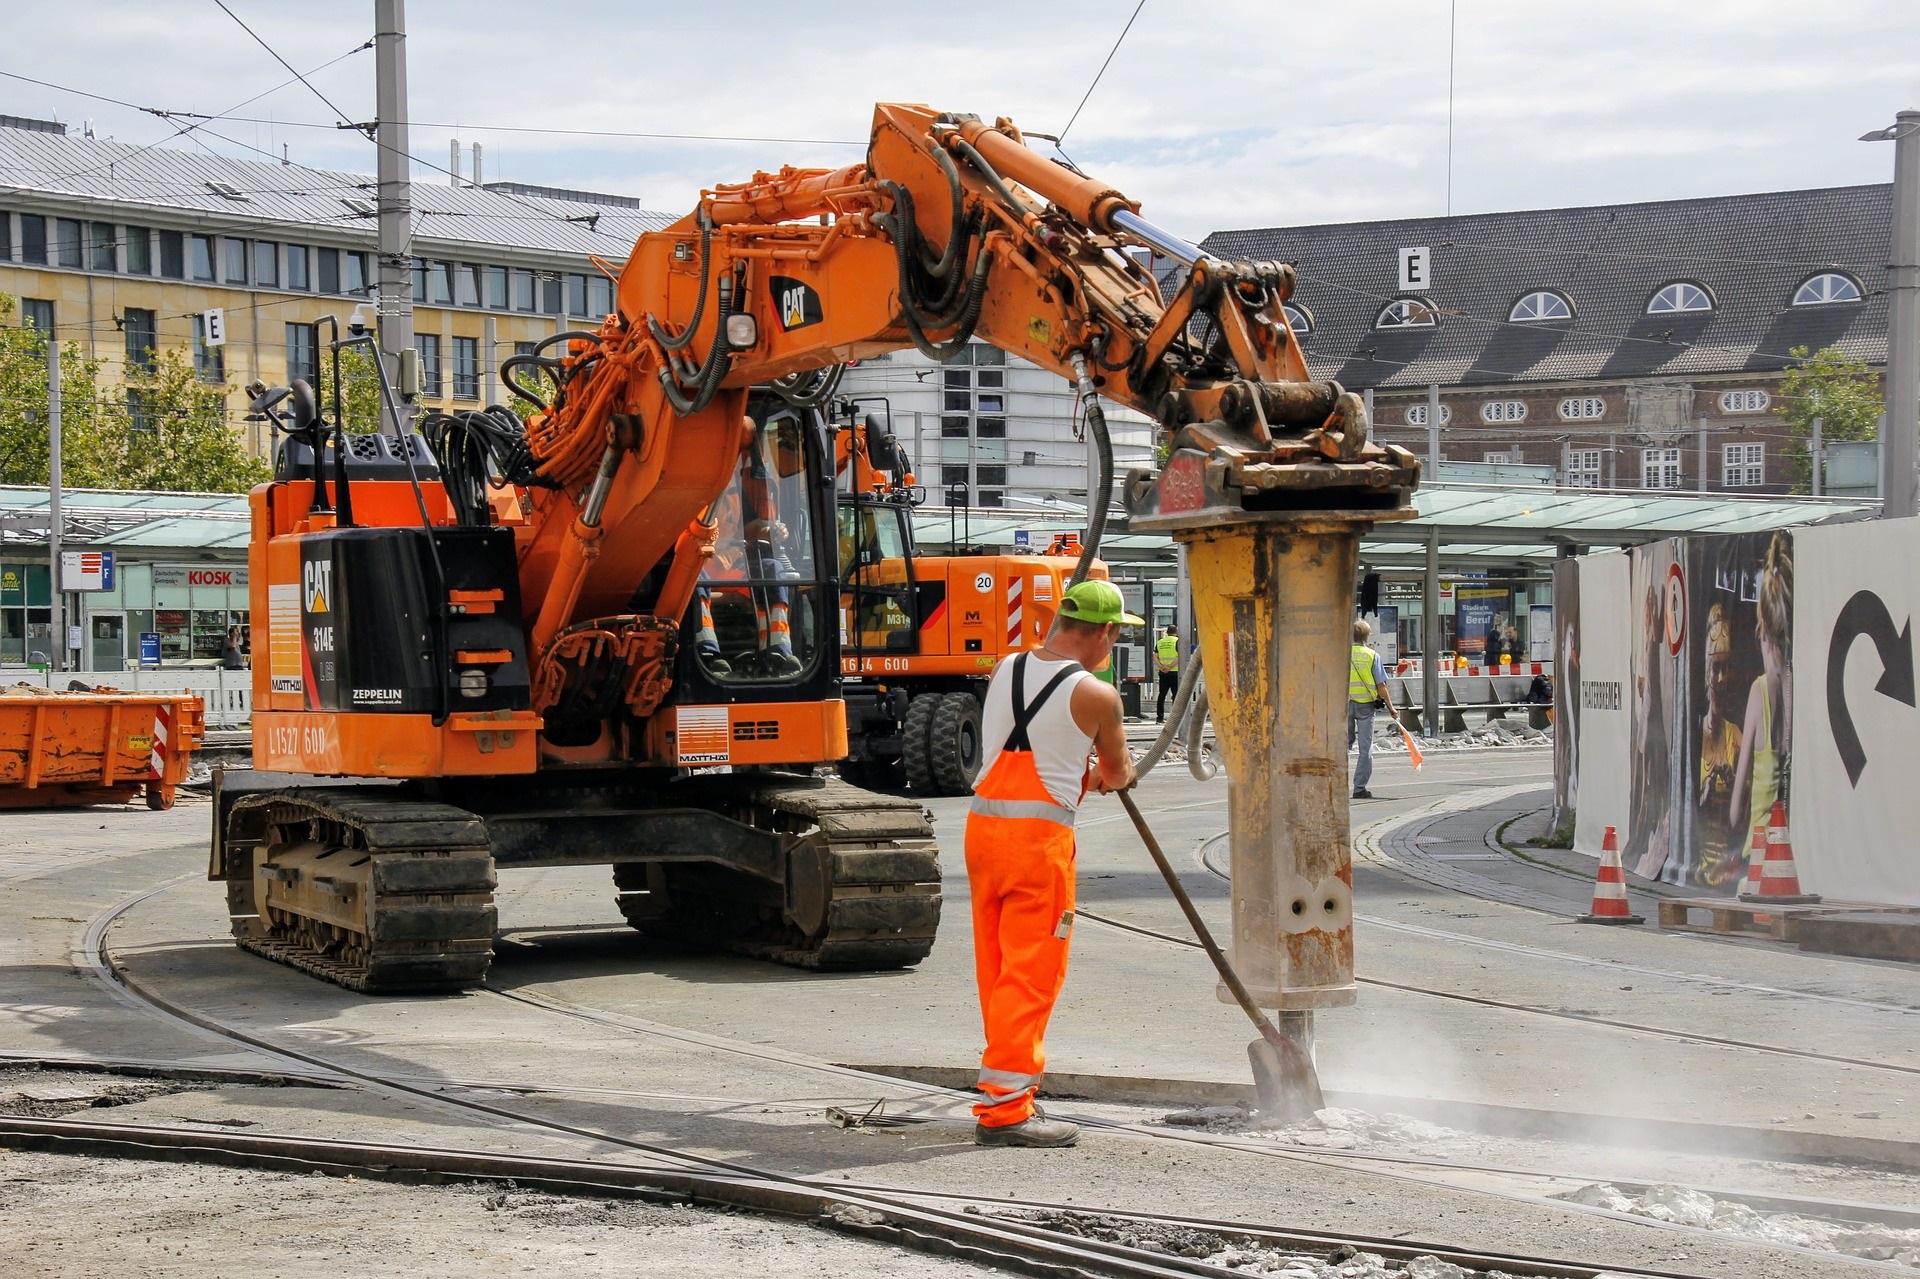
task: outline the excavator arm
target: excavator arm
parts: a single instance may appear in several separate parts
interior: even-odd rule
[[[1150,225],[1121,192],[1029,149],[1015,125],[886,103],[877,108],[866,163],[835,170],[787,169],[707,191],[687,218],[640,239],[618,281],[617,308],[596,333],[575,335],[556,371],[557,395],[531,423],[528,440],[541,477],[521,558],[522,595],[535,615],[531,652],[539,663],[564,630],[584,619],[627,611],[638,583],[670,560],[649,611],[669,624],[683,616],[712,537],[704,515],[731,478],[752,430],[744,411],[750,387],[770,383],[797,404],[824,401],[840,365],[910,346],[938,360],[978,338],[1065,376],[1090,400],[1100,395],[1155,417],[1170,432],[1184,471],[1142,498],[1148,507],[1241,509],[1250,498],[1311,505],[1325,495],[1344,508],[1390,510],[1418,480],[1411,455],[1370,442],[1361,400],[1333,383],[1313,383],[1281,309],[1296,278],[1290,264],[1224,262]],[[1186,265],[1187,271],[1167,301],[1139,250]]]

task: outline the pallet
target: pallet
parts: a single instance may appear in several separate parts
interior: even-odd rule
[[[1666,898],[1658,902],[1658,922],[1661,929],[1714,935],[1757,937],[1783,941],[1797,941],[1799,918],[1808,914],[1833,911],[1834,905],[1827,904],[1768,905],[1744,902],[1731,898],[1692,899]],[[1695,922],[1693,916],[1697,911],[1708,915],[1707,922]]]

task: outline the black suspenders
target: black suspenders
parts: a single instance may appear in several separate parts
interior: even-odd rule
[[[1012,672],[1011,704],[1013,727],[1002,749],[1032,753],[1032,747],[1028,733],[1029,726],[1050,697],[1068,677],[1075,673],[1075,666],[1071,665],[1056,674],[1042,689],[1031,704],[1025,704],[1024,689],[1024,677],[1027,653],[1023,652],[1015,657]]]

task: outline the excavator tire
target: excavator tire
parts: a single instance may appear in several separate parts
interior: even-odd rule
[[[937,790],[929,793],[949,795],[968,795],[978,774],[982,758],[981,725],[982,710],[979,701],[969,692],[951,692],[942,697],[934,715],[928,745],[931,770]]]
[[[913,696],[902,724],[902,765],[908,787],[920,794],[932,794],[936,783],[930,753],[934,721],[944,697],[935,692]]]
[[[795,780],[758,782],[719,811],[734,819],[788,836],[788,877],[784,891],[723,867],[698,863],[623,863],[614,867],[620,907],[630,923],[646,935],[693,946],[720,948],[798,968],[821,971],[875,971],[909,967],[927,956],[934,941],[942,905],[941,868],[929,818],[918,802],[871,794],[840,781]]]
[[[237,945],[347,988],[368,993],[463,990],[481,984],[490,965],[496,918],[494,865],[483,820],[466,810],[387,792],[304,788],[248,795],[236,803],[228,824],[229,908]]]

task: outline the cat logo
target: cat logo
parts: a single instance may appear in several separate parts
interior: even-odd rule
[[[782,331],[789,332],[823,322],[823,312],[819,295],[811,286],[795,278],[775,275],[770,278],[770,287],[775,314]]]
[[[309,613],[324,613],[329,611],[328,598],[331,592],[331,561],[314,559],[305,561],[302,566],[304,608]]]

